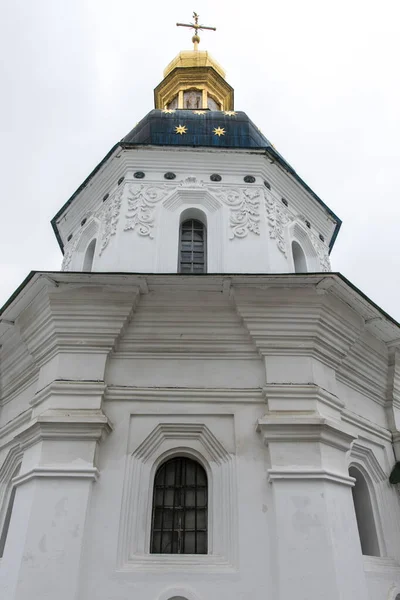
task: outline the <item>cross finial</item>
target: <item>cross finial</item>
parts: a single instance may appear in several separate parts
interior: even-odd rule
[[[216,31],[216,28],[202,25],[199,25],[198,20],[199,22],[199,15],[195,12],[193,12],[193,15],[194,23],[186,24],[182,23],[178,23],[175,25],[180,26],[192,28],[196,31],[194,36],[193,34],[192,41],[194,45],[194,50],[197,51],[198,49],[198,45],[200,41],[200,37],[198,35],[198,30],[211,30]]]

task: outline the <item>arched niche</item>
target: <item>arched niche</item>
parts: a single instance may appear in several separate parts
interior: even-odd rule
[[[90,246],[94,240],[95,244],[99,234],[100,226],[99,221],[91,216],[79,237],[79,240],[73,253],[71,260],[71,271],[91,271],[92,269],[95,247]],[[93,251],[92,263],[89,268],[86,268],[89,264],[92,251]]]
[[[294,240],[292,243],[292,253],[294,268],[295,273],[305,273],[308,271],[306,258],[302,248],[298,242]]]
[[[92,271],[93,263],[95,252],[97,240],[95,237],[89,244],[86,249],[86,251],[84,257],[83,266],[82,268],[83,272],[90,272]]]
[[[349,469],[349,475],[355,478],[355,484],[352,490],[354,506],[361,546],[363,555],[374,556],[381,556],[373,506],[370,491],[366,477],[360,469],[353,465]]]
[[[316,251],[306,230],[302,225],[296,222],[289,227],[289,237],[293,272],[297,273],[316,272],[320,271],[320,265]]]

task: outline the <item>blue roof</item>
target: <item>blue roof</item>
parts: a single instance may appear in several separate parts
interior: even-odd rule
[[[142,119],[128,135],[123,138],[122,142],[137,145],[197,146],[233,148],[273,148],[271,144],[244,112],[239,111],[232,114],[227,114],[221,111],[203,111],[183,110],[178,109],[170,113],[159,110],[152,110]],[[181,126],[185,128],[185,132],[181,134],[176,130]],[[216,130],[222,134],[217,135]]]

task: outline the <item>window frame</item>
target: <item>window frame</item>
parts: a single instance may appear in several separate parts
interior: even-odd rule
[[[9,478],[8,482],[4,484],[6,488],[1,502],[2,508],[0,515],[1,518],[0,523],[0,561],[2,560],[6,546],[13,512],[15,504],[15,499],[17,487],[13,481],[19,474],[21,470],[21,466],[22,462],[19,462],[14,468]]]
[[[178,273],[185,275],[201,275],[207,273],[207,227],[205,223],[200,219],[192,216],[188,216],[181,220],[179,227],[178,252]],[[182,253],[184,252],[182,249],[182,244],[185,240],[182,240],[183,230],[184,225],[189,222],[193,223],[196,222],[202,224],[203,238],[203,250],[202,250],[204,259],[203,260],[203,271],[199,272],[195,272],[192,270],[189,272],[182,271]],[[195,251],[193,245],[195,240],[191,240],[192,247],[190,251],[193,254]],[[184,263],[187,264],[191,264],[192,268],[195,263],[193,261],[190,263]],[[195,231],[192,224],[192,234]]]
[[[149,550],[150,554],[157,555],[176,555],[180,556],[191,555],[208,555],[209,539],[209,477],[207,471],[201,462],[192,456],[188,456],[187,453],[183,455],[179,454],[167,457],[164,461],[160,462],[154,472],[152,483],[152,500],[150,541]],[[206,518],[205,527],[197,530],[197,514],[195,517],[195,533],[205,531],[206,543],[205,541],[206,552],[156,552],[152,550],[154,542],[155,526],[155,516],[157,508],[165,511],[165,502],[163,507],[156,505],[156,497],[157,477],[161,469],[169,463],[179,460],[184,460],[192,462],[204,472],[205,480],[205,485],[198,488],[205,487],[206,496],[204,508],[199,506],[198,511],[205,510]],[[172,535],[180,529],[172,526],[168,531],[171,531]],[[173,508],[173,525],[174,523],[175,498]],[[178,485],[174,482],[173,490],[178,489]],[[197,497],[195,500],[195,511],[197,511]],[[185,502],[182,510],[185,515]],[[195,534],[195,546],[197,546],[197,540]],[[183,533],[183,538],[186,532],[184,526]],[[183,549],[185,545],[185,538],[183,541]],[[165,498],[165,491],[163,494],[163,501]],[[163,486],[165,486],[165,474],[164,481]],[[183,487],[187,489],[187,484]],[[195,477],[197,480],[197,471]],[[186,469],[185,471],[185,479],[186,477]]]
[[[155,571],[172,568],[180,572],[198,572],[210,567],[219,572],[232,572],[237,568],[238,550],[236,468],[235,453],[228,440],[233,431],[233,423],[232,414],[221,417],[225,424],[223,442],[214,436],[212,419],[207,416],[204,420],[193,422],[188,415],[172,422],[158,422],[154,417],[154,426],[148,429],[146,424],[149,416],[136,415],[131,420],[129,429],[132,441],[129,445],[123,489],[120,524],[119,528],[117,564],[119,569],[130,571],[144,570]],[[192,458],[200,463],[206,471],[208,480],[208,554],[150,554],[152,504],[154,475],[159,465],[169,458],[177,455]],[[143,427],[148,430],[144,435]]]

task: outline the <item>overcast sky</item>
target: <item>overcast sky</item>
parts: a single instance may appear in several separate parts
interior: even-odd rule
[[[200,13],[200,22],[217,27],[217,32],[203,32],[200,48],[209,50],[227,71],[227,80],[235,88],[235,109],[244,110],[315,192],[344,222],[331,256],[333,270],[341,272],[393,317],[400,321],[400,179],[399,175],[400,155],[400,0],[336,0],[330,3],[319,0],[249,0],[245,2],[201,0],[197,5],[186,0],[141,2],[133,0],[0,0],[2,22],[0,39],[1,211],[0,262],[0,307],[31,270],[60,270],[62,257],[49,221],[103,157],[153,106],[153,89],[161,80],[164,67],[181,50],[191,48],[189,30],[175,27],[176,21],[190,21],[193,9]]]

